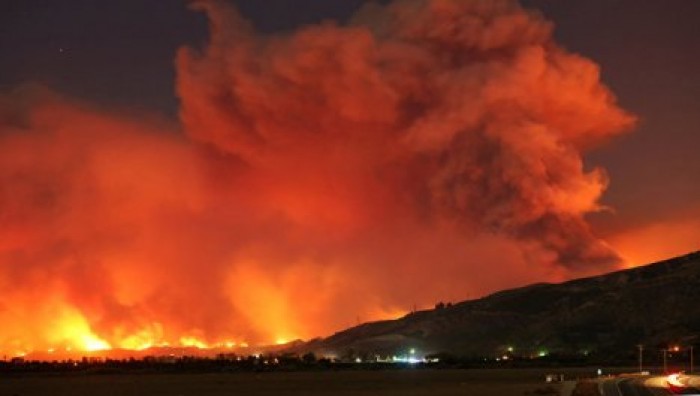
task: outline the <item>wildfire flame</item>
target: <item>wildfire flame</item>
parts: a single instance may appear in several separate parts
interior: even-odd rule
[[[584,270],[599,271],[619,265],[619,255],[593,232],[585,216],[602,209],[598,200],[608,184],[604,169],[587,169],[584,153],[631,127],[636,120],[617,105],[614,95],[601,83],[597,64],[556,44],[549,21],[509,0],[472,1],[460,0],[399,1],[368,6],[347,24],[325,23],[270,37],[259,34],[226,2],[198,0],[192,6],[209,14],[212,36],[204,48],[183,47],[176,57],[179,121],[114,113],[31,87],[0,94],[0,350],[7,354],[103,352],[120,349],[139,351],[155,348],[243,348],[327,335],[345,327],[404,314],[412,305],[429,306],[443,298],[461,299],[524,283],[563,278]]]

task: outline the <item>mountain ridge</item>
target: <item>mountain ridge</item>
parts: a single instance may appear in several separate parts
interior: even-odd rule
[[[516,348],[522,356],[553,353],[567,354],[614,353],[620,349],[629,350],[637,344],[656,345],[673,342],[695,343],[700,337],[700,251],[681,256],[633,268],[557,283],[538,283],[496,292],[480,298],[411,313],[399,319],[370,322],[340,331],[328,337],[314,340],[295,346],[295,350],[333,356],[366,355],[389,355],[405,353],[409,348],[425,354],[448,352],[465,356],[492,356]]]

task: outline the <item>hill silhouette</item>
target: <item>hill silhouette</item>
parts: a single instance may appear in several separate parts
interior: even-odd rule
[[[295,350],[323,354],[368,356],[405,354],[412,349],[420,354],[447,353],[462,356],[494,357],[509,351],[522,357],[549,354],[571,355],[591,353],[617,355],[634,354],[637,344],[644,344],[648,349],[661,348],[671,344],[690,345],[698,341],[700,330],[700,251],[687,255],[643,266],[598,276],[573,280],[558,284],[542,283],[495,293],[479,299],[452,304],[438,304],[435,309],[414,312],[399,319],[366,323],[337,333],[324,339],[318,339],[295,346]]]

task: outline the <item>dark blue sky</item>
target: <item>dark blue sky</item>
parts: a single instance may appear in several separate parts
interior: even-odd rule
[[[539,9],[556,24],[556,35],[561,45],[595,60],[602,66],[604,80],[615,92],[623,106],[640,116],[641,124],[635,132],[588,156],[589,164],[607,167],[612,181],[604,201],[617,208],[618,215],[593,219],[603,229],[612,230],[637,223],[652,222],[664,217],[683,216],[700,204],[700,8],[700,0],[524,0],[527,6]],[[108,1],[78,0],[0,0],[0,90],[5,91],[23,82],[38,81],[60,92],[109,106],[121,106],[159,112],[175,117],[177,104],[173,91],[174,72],[173,57],[176,49],[183,44],[201,45],[208,37],[204,15],[188,11],[185,1],[132,0]],[[359,0],[233,0],[263,33],[277,32],[326,19],[345,19],[363,3]]]

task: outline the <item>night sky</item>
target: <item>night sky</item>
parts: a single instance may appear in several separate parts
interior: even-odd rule
[[[207,14],[191,10],[186,1],[1,0],[0,9],[0,95],[34,83],[46,87],[71,104],[52,111],[104,126],[108,140],[115,129],[134,127],[134,137],[123,138],[139,146],[160,148],[154,158],[139,152],[121,169],[96,167],[93,173],[121,183],[123,175],[146,173],[136,179],[170,187],[166,200],[142,183],[123,182],[148,202],[123,206],[139,214],[130,220],[158,224],[131,239],[110,213],[106,222],[110,225],[98,241],[81,239],[88,223],[78,214],[75,235],[49,243],[37,258],[0,245],[0,262],[22,262],[25,268],[56,260],[47,272],[86,280],[109,273],[117,285],[139,267],[112,270],[112,261],[188,262],[172,276],[193,282],[174,297],[150,297],[159,286],[136,291],[114,286],[114,302],[95,287],[88,302],[67,291],[65,317],[81,323],[81,314],[95,334],[114,343],[115,334],[134,332],[150,339],[174,339],[163,324],[187,293],[198,293],[211,279],[230,278],[238,291],[197,302],[209,304],[232,299],[272,313],[264,319],[270,323],[284,323],[296,310],[286,300],[309,297],[298,289],[307,270],[315,287],[324,290],[312,308],[304,307],[302,317],[312,321],[330,304],[352,304],[356,297],[337,279],[355,279],[360,290],[383,287],[393,271],[378,270],[375,263],[403,260],[402,241],[419,240],[415,261],[438,255],[445,271],[415,299],[424,306],[441,297],[437,290],[447,290],[448,298],[468,298],[501,288],[543,279],[554,281],[667,258],[700,249],[700,2],[692,0],[522,0],[523,7],[537,10],[554,24],[554,41],[567,51],[566,61],[577,62],[573,52],[591,60],[601,68],[601,80],[617,98],[617,106],[636,117],[635,126],[611,104],[603,110],[583,112],[582,125],[601,114],[601,124],[616,133],[599,132],[605,142],[588,149],[585,142],[562,155],[563,161],[581,154],[587,172],[599,166],[609,178],[606,191],[603,175],[589,186],[569,186],[555,174],[548,176],[571,188],[603,188],[599,206],[589,202],[525,220],[514,213],[503,218],[471,213],[491,210],[501,217],[504,209],[484,203],[465,209],[455,202],[440,203],[466,212],[466,233],[456,235],[440,224],[433,233],[419,228],[430,210],[423,186],[402,174],[424,176],[434,170],[423,157],[371,148],[385,143],[384,137],[358,143],[357,152],[340,152],[326,158],[327,148],[345,141],[334,135],[319,143],[300,134],[298,147],[272,132],[271,146],[260,151],[249,137],[217,135],[213,130],[230,121],[237,128],[256,117],[267,118],[263,111],[210,121],[239,91],[217,91],[217,65],[224,61],[241,68],[227,51],[238,43],[227,36],[201,59],[187,51],[175,56],[184,45],[202,51],[211,42]],[[278,43],[261,49],[261,58],[285,74],[284,49],[303,64],[304,44],[288,45],[287,38],[330,19],[342,27],[366,2],[357,0],[231,0],[256,31],[253,42]],[[370,299],[344,316],[339,314],[316,326],[288,328],[278,334],[264,331],[247,310],[233,302],[232,315],[243,318],[237,340],[308,337],[350,324],[357,318],[374,319],[403,313],[414,297],[407,290]],[[16,146],[31,153],[12,163],[19,168],[6,181],[30,175],[31,183],[16,182],[31,192],[45,181],[45,170],[86,153],[103,153],[103,147],[87,138],[75,138],[59,156],[38,143]],[[466,237],[486,263],[502,263],[517,257],[513,269],[486,275],[482,285],[476,277],[462,286],[453,273],[470,278],[478,266],[459,267],[468,250],[444,253],[444,246],[462,243]],[[61,228],[66,220],[51,213],[26,214],[22,205],[6,197],[0,203],[22,214],[1,216],[22,242],[46,240],[26,230],[49,219]],[[70,184],[88,177],[80,171],[69,171],[70,208],[78,202],[99,214],[102,206],[122,208],[102,182],[95,189],[100,204],[93,208]],[[211,340],[228,330],[206,325],[216,313],[203,312],[190,327],[178,322],[175,333]],[[39,306],[26,290],[45,281],[17,270],[18,295],[29,312]],[[338,164],[339,158],[383,177],[398,185],[397,190],[375,186],[368,178]],[[270,113],[270,131],[298,124],[312,130],[317,126],[275,110]],[[154,200],[158,211],[180,193],[188,202],[175,204],[175,220],[154,219],[147,211]],[[349,183],[338,188],[348,207],[324,199],[339,183],[326,180],[332,172]],[[261,78],[245,91],[251,95],[267,95],[278,80]],[[426,272],[408,263],[394,281],[412,282]],[[15,122],[13,99],[0,101],[0,121]],[[359,121],[386,119],[351,101]],[[211,272],[191,270],[199,256],[219,262]],[[271,95],[271,102],[295,108],[293,95]],[[553,252],[558,257],[536,271],[527,265]],[[269,297],[261,306],[246,285],[252,282]],[[206,170],[189,184],[188,160]],[[183,259],[159,246],[182,243]],[[380,226],[366,226],[377,213],[391,219]],[[574,232],[574,242],[550,230],[557,227]],[[142,126],[135,121],[113,121],[123,115],[150,120]],[[80,256],[80,264],[64,266],[64,257]],[[131,312],[154,318],[142,322],[129,319]],[[268,216],[275,204],[283,208],[280,218]],[[418,210],[407,209],[410,194],[415,194]],[[301,168],[293,177],[281,171],[291,165]],[[154,264],[146,277],[158,278],[160,267]],[[63,194],[61,183],[42,194]],[[39,170],[21,161],[38,157]],[[174,135],[169,143],[157,143],[158,135]],[[469,143],[490,151],[490,142],[476,141]],[[164,230],[186,230],[164,236],[150,236]],[[87,265],[93,255],[109,264]],[[299,118],[316,113],[300,106]],[[171,172],[186,174],[180,181],[171,180]],[[184,135],[203,145],[192,149]],[[584,184],[599,175],[582,173]],[[319,165],[304,160],[320,154]],[[277,250],[266,248],[265,239],[276,243]],[[384,235],[397,231],[397,239],[384,240]],[[225,261],[245,260],[238,268]],[[372,161],[385,154],[388,164]],[[15,342],[0,333],[0,343]],[[218,99],[209,103],[203,98],[210,94]],[[572,262],[589,262],[585,270]],[[41,157],[51,158],[51,165],[43,165]],[[370,198],[355,191],[372,191]],[[357,219],[351,208],[361,208]],[[285,259],[295,264],[286,270]]]

